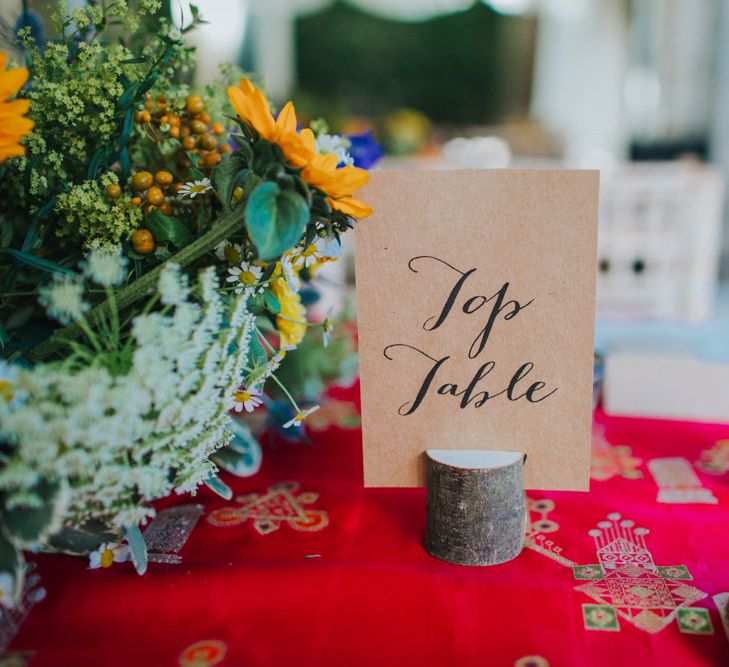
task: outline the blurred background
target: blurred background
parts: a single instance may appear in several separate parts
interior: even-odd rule
[[[729,171],[729,0],[198,0],[194,3],[209,22],[189,35],[199,54],[198,69],[187,75],[199,86],[214,81],[226,61],[256,75],[276,104],[294,98],[298,114],[308,121],[326,117],[331,132],[353,135],[352,153],[359,152],[359,161],[378,169],[506,168],[600,168],[601,174],[596,349],[605,365],[605,406],[610,412],[729,421],[729,221],[723,201]],[[163,9],[180,28],[191,21],[191,8],[187,0],[165,0]],[[354,273],[341,261],[338,274],[322,276],[334,300]],[[3,25],[11,29],[23,8],[21,0],[0,0]],[[43,19],[45,2],[28,3]]]

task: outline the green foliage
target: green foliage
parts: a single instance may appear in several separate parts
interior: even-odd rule
[[[228,210],[232,205],[231,201],[234,189],[242,180],[249,171],[245,168],[245,161],[241,154],[236,152],[230,154],[223,159],[213,173],[212,180],[212,184],[224,207]]]
[[[57,226],[56,234],[63,242],[90,247],[116,246],[128,239],[134,230],[141,224],[142,214],[140,207],[133,205],[129,194],[124,193],[119,199],[111,200],[104,195],[103,187],[105,183],[103,177],[101,183],[89,180],[73,186],[68,191],[58,195],[55,210],[61,217]]]
[[[147,220],[147,228],[154,234],[155,242],[159,245],[169,243],[178,248],[183,247],[191,242],[194,238],[192,233],[187,226],[178,219],[174,217],[167,216],[161,213],[159,209],[155,209]]]
[[[351,382],[357,371],[357,354],[352,334],[343,326],[337,326],[332,334],[329,346],[324,348],[322,342],[322,331],[319,327],[309,329],[306,336],[297,349],[287,354],[277,372],[277,377],[289,390],[293,395],[302,400],[317,400],[328,384],[333,381]],[[272,384],[269,391],[280,398],[284,395]]]
[[[2,519],[7,534],[15,544],[26,548],[38,545],[48,536],[58,529],[65,503],[65,494],[61,483],[57,480],[46,478],[41,478],[29,489],[7,495],[4,499],[2,511]]]
[[[51,549],[74,555],[85,555],[96,549],[103,543],[118,542],[120,538],[118,533],[110,531],[104,524],[98,521],[90,521],[81,526],[64,526],[48,540],[48,545]]]
[[[259,185],[251,194],[246,205],[246,220],[249,232],[256,246],[261,259],[270,259],[279,257],[288,249],[297,243],[305,230],[309,217],[309,209],[305,200],[298,194],[292,191],[283,190],[274,182],[268,181]]]
[[[225,484],[218,476],[213,474],[208,478],[204,482],[207,487],[215,493],[226,500],[230,500],[233,494],[232,489]]]
[[[137,525],[124,527],[124,534],[129,547],[132,561],[138,574],[143,575],[146,571],[148,562],[147,549],[142,533]]]

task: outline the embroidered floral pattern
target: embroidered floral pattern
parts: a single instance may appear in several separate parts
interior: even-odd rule
[[[302,506],[318,501],[318,494],[310,492],[298,493],[300,486],[298,482],[282,482],[271,487],[263,494],[255,493],[237,497],[238,507],[225,507],[211,512],[206,519],[213,525],[223,527],[239,525],[250,519],[256,531],[263,535],[278,530],[284,522],[292,528],[299,531],[317,531],[323,529],[328,523],[328,514],[325,510],[310,509]]]

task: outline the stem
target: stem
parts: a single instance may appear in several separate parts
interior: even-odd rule
[[[243,207],[239,205],[219,218],[218,222],[207,232],[167,260],[176,263],[182,268],[188,266],[229,236],[237,228],[241,226],[243,221]],[[164,262],[116,293],[116,308],[121,311],[154,292],[160,274],[165,264]],[[71,324],[56,331],[46,340],[28,353],[29,360],[35,363],[47,358],[57,352],[61,346],[81,335],[82,327],[77,324]],[[111,311],[111,303],[109,298],[89,311],[87,320],[92,327],[96,326],[102,318],[109,315]]]
[[[288,399],[292,404],[298,414],[302,412],[300,408],[295,400],[286,388],[276,376],[272,374],[271,376],[270,376],[279,387]]]

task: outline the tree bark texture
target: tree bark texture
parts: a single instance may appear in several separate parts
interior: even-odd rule
[[[444,450],[427,450],[426,455],[426,550],[435,557],[456,564],[481,566],[499,564],[515,558],[523,549],[526,517],[526,500],[523,482],[524,455],[515,455],[500,465],[482,465],[446,463],[440,455]]]

